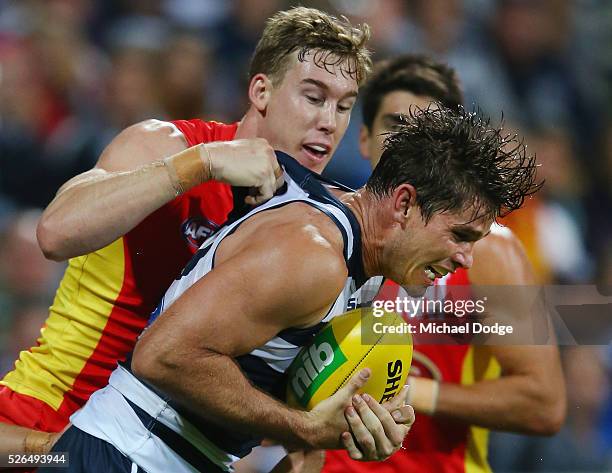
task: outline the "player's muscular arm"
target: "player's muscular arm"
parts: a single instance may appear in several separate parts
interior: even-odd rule
[[[565,391],[558,350],[555,345],[494,345],[473,347],[482,354],[494,355],[501,367],[502,375],[500,379],[483,381],[468,386],[446,383],[440,385],[436,416],[444,416],[465,422],[499,430],[505,430],[545,435],[554,433],[560,429],[565,417]],[[473,266],[469,273],[471,281],[477,292],[479,285],[531,285],[535,283],[531,267],[519,242],[512,234],[502,235],[493,234],[475,245]],[[515,298],[511,301],[498,301],[492,306],[488,305],[486,310],[507,320],[521,320],[518,312],[522,306],[532,306],[531,302],[524,304]]]
[[[503,430],[542,435],[552,435],[561,428],[565,415],[565,398],[562,374],[558,365],[558,355],[553,347],[536,346],[489,347],[500,363],[503,373],[501,379],[479,382],[466,387],[447,383],[441,383],[437,414],[450,417],[464,422],[498,430]],[[476,349],[483,350],[484,346]]]
[[[160,160],[186,149],[187,145],[183,137],[172,124],[150,120],[128,128],[119,134],[103,152],[95,168],[77,176],[65,183],[43,213],[37,231],[39,244],[44,254],[50,259],[61,260],[96,250],[110,243],[130,230],[148,215],[174,197],[175,193],[167,171]]]
[[[128,128],[118,135],[103,152],[95,168],[73,178],[62,186],[43,214],[37,230],[38,243],[46,257],[56,260],[62,260],[96,250],[105,246],[131,230],[147,216],[174,198],[177,194],[211,178],[239,186],[253,186],[259,190],[259,195],[248,203],[258,203],[272,196],[274,190],[283,182],[276,179],[275,172],[278,168],[273,151],[265,140],[257,139],[208,143],[188,148],[184,137],[171,123],[149,120]]]
[[[221,251],[215,268],[174,302],[146,332],[136,346],[132,366],[136,374],[201,415],[217,422],[301,447],[340,447],[340,433],[347,428],[344,418],[344,405],[334,407],[336,413],[323,415],[293,410],[252,386],[234,361],[234,357],[248,353],[288,327],[311,325],[321,318],[344,285],[346,271],[339,232],[330,239],[320,233],[315,227],[306,222],[287,226],[286,231],[261,232],[241,238],[241,229],[222,244],[232,246],[231,256]]]

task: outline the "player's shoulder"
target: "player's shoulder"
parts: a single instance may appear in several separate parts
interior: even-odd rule
[[[491,233],[475,244],[474,251],[475,259],[477,254],[481,254],[489,258],[502,258],[509,253],[514,253],[518,251],[522,251],[522,245],[519,239],[510,228],[494,223],[491,227]]]
[[[126,128],[117,135],[106,148],[100,157],[96,167],[112,171],[120,171],[132,169],[138,166],[155,161],[179,152],[185,149],[187,145],[185,138],[178,128],[170,122],[154,119],[149,119],[130,126]]]
[[[471,282],[475,284],[509,284],[515,281],[522,281],[526,279],[530,270],[529,262],[522,244],[517,236],[509,228],[493,223],[490,234],[475,244],[474,249],[474,263],[469,272]]]
[[[177,120],[167,121],[156,119],[148,119],[128,127],[119,134],[118,138],[125,140],[132,140],[142,138],[148,141],[157,139],[164,140],[177,140],[184,144],[191,146],[201,143],[216,141],[230,140],[234,137],[237,127],[237,123],[229,124],[213,121],[205,121],[201,119]]]
[[[304,202],[292,202],[277,209],[273,209],[262,213],[263,220],[261,226],[255,230],[257,234],[264,233],[265,237],[258,240],[256,250],[268,254],[271,258],[276,258],[278,263],[284,267],[294,267],[298,273],[309,275],[315,272],[322,278],[332,281],[338,278],[345,279],[347,274],[347,269],[344,254],[344,238],[341,230],[326,214]]]
[[[280,290],[291,297],[282,301],[286,308],[297,304],[308,309],[303,314],[313,314],[319,309],[332,303],[345,285],[348,271],[343,251],[343,240],[340,231],[332,228],[306,204],[294,202],[278,208],[266,210],[251,217],[241,225],[226,243],[230,245],[220,249],[227,255],[240,258],[240,268],[255,268],[244,276],[252,278],[254,273],[260,292],[269,289],[270,293]]]
[[[326,214],[317,208],[305,202],[297,201],[288,204],[276,210],[272,224],[275,228],[270,230],[270,236],[284,242],[289,242],[293,245],[298,245],[306,251],[314,251],[318,253],[332,253],[342,257],[344,244],[342,231],[338,225]]]
[[[181,132],[190,146],[202,143],[217,141],[224,141],[233,139],[236,133],[238,123],[227,124],[216,121],[205,121],[201,119],[190,119],[188,120],[174,120],[170,123]]]
[[[157,136],[162,137],[181,137],[182,135],[178,127],[173,122],[156,119],[146,119],[124,129],[117,137],[129,138],[133,138],[141,136],[148,138]]]

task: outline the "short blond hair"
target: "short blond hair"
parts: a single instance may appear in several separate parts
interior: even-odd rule
[[[370,27],[366,24],[353,26],[345,16],[338,18],[316,9],[303,7],[295,7],[288,10],[279,12],[268,19],[261,38],[257,45],[251,61],[249,73],[249,80],[259,73],[263,73],[269,76],[274,84],[281,82],[290,66],[290,57],[294,51],[298,51],[297,59],[303,62],[306,55],[312,51],[312,59],[315,64],[331,72],[330,67],[341,65],[341,73],[354,79],[361,86],[372,66],[371,53],[365,46],[370,37]]]

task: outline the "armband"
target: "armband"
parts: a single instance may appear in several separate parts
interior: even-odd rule
[[[165,166],[173,188],[177,196],[194,187],[212,178],[212,165],[209,150],[202,144],[200,144],[189,148],[181,152],[166,158],[162,161]]]
[[[409,376],[407,383],[410,386],[406,403],[411,404],[415,411],[429,415],[433,415],[435,413],[439,396],[440,384],[437,380],[426,378]]]

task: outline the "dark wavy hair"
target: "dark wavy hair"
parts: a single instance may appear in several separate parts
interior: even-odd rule
[[[365,125],[370,131],[384,97],[388,94],[395,91],[406,91],[418,96],[427,96],[449,108],[456,110],[463,102],[463,97],[458,78],[454,69],[427,56],[407,54],[377,63],[371,75],[360,92],[362,103],[362,117]]]
[[[481,112],[468,112],[462,106],[456,110],[429,106],[426,110],[413,109],[399,130],[388,134],[385,140],[382,157],[366,184],[366,189],[378,196],[389,196],[400,184],[409,183],[416,188],[416,200],[424,219],[428,221],[436,213],[465,210],[474,205],[473,220],[485,216],[497,218],[521,207],[526,197],[536,192],[542,186],[542,182],[536,183],[536,156],[528,155],[524,141],[515,135],[504,134],[502,126],[494,127],[490,125],[490,119],[483,116]]]

